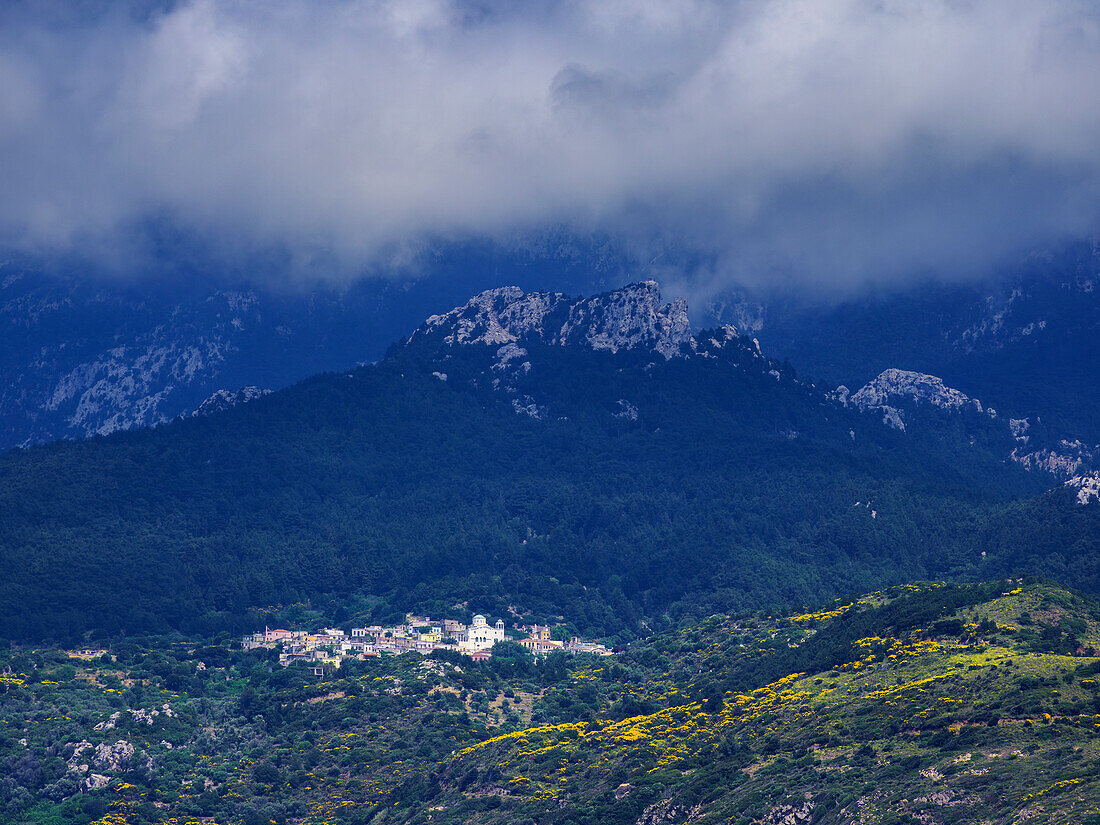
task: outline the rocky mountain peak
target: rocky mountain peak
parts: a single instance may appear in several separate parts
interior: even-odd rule
[[[552,345],[578,345],[615,352],[643,347],[659,353],[667,359],[691,351],[694,345],[686,302],[680,299],[663,304],[658,282],[648,280],[589,298],[576,299],[554,292],[525,292],[517,287],[503,287],[484,292],[445,314],[432,316],[414,333],[414,337],[437,337],[446,345],[482,344],[496,346],[527,341],[537,341]]]
[[[850,405],[863,412],[882,412],[884,423],[903,432],[906,428],[902,406],[927,406],[950,412],[957,412],[971,405],[979,412],[987,412],[991,418],[997,414],[993,409],[984,410],[980,401],[946,385],[939,377],[913,371],[891,368],[882,372],[853,394],[842,384],[832,396],[846,406]]]
[[[982,408],[981,402],[966,395],[960,391],[945,385],[942,379],[935,376],[917,372],[892,368],[884,371],[850,397],[850,402],[860,410],[902,403],[931,406],[946,410],[958,410],[967,406],[973,406],[980,412]]]
[[[1079,440],[1040,438],[1047,443],[1033,443],[1033,428],[1029,418],[999,418],[996,411],[956,389],[947,386],[937,376],[897,369],[887,369],[852,395],[845,386],[838,387],[832,396],[840,404],[854,407],[864,413],[881,414],[883,423],[902,431],[906,431],[907,413],[922,406],[936,409],[948,414],[957,414],[971,408],[985,415],[990,427],[999,429],[1004,443],[1012,448],[1007,458],[1027,470],[1048,473],[1080,488],[1081,503],[1085,503],[1094,492],[1097,475],[1093,469],[1100,458],[1100,445],[1092,447]]]

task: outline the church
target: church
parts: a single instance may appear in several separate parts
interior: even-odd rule
[[[496,643],[505,640],[505,627],[503,621],[498,619],[494,626],[490,626],[484,615],[478,614],[473,617],[472,622],[466,629],[456,634],[459,650],[466,652],[490,650]]]

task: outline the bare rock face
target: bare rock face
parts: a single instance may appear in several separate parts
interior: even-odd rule
[[[677,803],[667,798],[658,801],[645,808],[637,821],[637,825],[667,825],[689,823],[699,819],[703,813],[701,804]]]
[[[769,363],[755,339],[742,338],[735,326],[727,325],[693,335],[685,300],[664,301],[656,281],[648,280],[595,296],[577,299],[558,293],[526,293],[516,286],[487,290],[445,314],[430,316],[413,334],[406,346],[426,349],[439,367],[433,374],[443,380],[442,370],[456,347],[481,347],[488,351],[493,361],[470,381],[508,395],[515,413],[539,419],[560,417],[554,398],[545,397],[539,386],[539,349],[548,347],[611,353],[634,352],[653,357],[647,370],[662,359],[717,359],[735,369],[764,370]],[[630,399],[618,399],[608,411],[611,416],[628,422],[639,422],[642,412]],[[772,371],[778,381],[781,373]]]
[[[69,770],[84,773],[89,769],[89,766],[82,757],[85,751],[93,748],[92,743],[86,740],[75,743],[73,753],[67,762]]]
[[[128,769],[133,766],[138,757],[138,753],[132,743],[124,740],[119,740],[113,743],[105,742],[95,745],[85,739],[75,743],[72,754],[67,761],[68,771],[81,777],[80,782],[82,790],[94,790],[106,787],[110,783],[112,775]],[[144,764],[148,766],[152,764],[150,758],[142,752]]]
[[[559,341],[563,343],[574,340],[583,341],[594,349],[614,352],[641,347],[653,350],[668,359],[690,350],[693,343],[686,302],[681,299],[662,306],[659,285],[651,280],[579,302],[570,308],[569,317],[559,332]]]
[[[87,777],[83,782],[83,789],[88,791],[101,789],[107,787],[110,782],[110,777],[101,774],[91,773]]]
[[[992,426],[1002,427],[1005,444],[1013,445],[1006,458],[1029,471],[1044,472],[1078,487],[1080,504],[1087,503],[1091,499],[1095,474],[1093,470],[1100,459],[1100,446],[1091,447],[1078,440],[1061,439],[1043,446],[1034,442],[1035,431],[1029,418],[998,418],[995,409],[983,407],[980,401],[946,385],[937,376],[889,368],[852,395],[846,387],[840,386],[830,395],[835,402],[872,414],[881,414],[884,425],[906,432],[906,412],[922,407],[934,409],[950,414],[972,409],[985,415]]]
[[[271,394],[271,390],[263,389],[252,385],[243,387],[235,392],[223,389],[217,391],[205,400],[200,405],[191,415],[197,417],[215,414]]]
[[[1029,470],[1041,470],[1087,490],[1090,484],[1090,480],[1096,476],[1094,469],[1100,456],[1100,445],[1091,447],[1077,439],[1073,440],[1061,439],[1053,447],[1033,449],[1026,452],[1022,446],[1014,449],[1009,458]],[[1027,444],[1017,437],[1017,443]],[[1087,503],[1087,496],[1081,503]]]
[[[884,371],[871,381],[851,395],[847,387],[841,386],[833,393],[834,399],[846,406],[852,406],[866,413],[881,413],[884,424],[900,431],[906,431],[904,407],[925,406],[949,412],[958,412],[969,407],[995,418],[997,413],[992,409],[984,410],[980,401],[944,384],[939,377],[916,372],[892,368]]]
[[[1087,505],[1091,500],[1100,503],[1100,472],[1095,471],[1086,475],[1074,477],[1065,482],[1066,486],[1072,487],[1077,489],[1077,502],[1081,505]]]
[[[123,769],[129,765],[134,757],[135,751],[133,744],[124,740],[119,740],[112,744],[102,743],[95,748],[95,752],[92,758],[92,765],[100,769],[110,771],[117,771]]]
[[[668,359],[693,351],[694,345],[686,302],[680,299],[663,305],[658,284],[650,280],[586,299],[572,299],[560,293],[524,293],[519,287],[505,287],[486,291],[446,314],[430,316],[413,336],[439,336],[445,345],[482,344],[503,347],[525,341],[537,341],[552,345],[580,345],[613,352],[645,347]]]
[[[971,405],[980,412],[984,410],[980,401],[971,398],[958,390],[946,386],[941,378],[921,373],[891,368],[886,370],[851,396],[850,403],[861,410],[891,406],[895,406],[901,401],[948,410],[957,410]]]
[[[451,345],[474,344],[503,345],[530,337],[545,338],[544,322],[548,314],[569,302],[561,293],[525,293],[518,287],[502,287],[484,292],[472,298],[464,305],[444,314],[429,317],[413,335],[425,335],[435,332],[442,333],[444,343]]]
[[[761,820],[768,825],[801,825],[810,823],[813,819],[814,803],[810,800],[806,800],[801,806],[785,805],[780,805],[774,808]]]

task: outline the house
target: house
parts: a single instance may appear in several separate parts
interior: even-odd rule
[[[474,661],[482,662],[487,661],[492,658],[492,654],[487,651],[476,651],[469,654],[469,657]]]
[[[564,643],[558,640],[542,639],[532,637],[524,639],[519,642],[524,648],[536,655],[545,655],[555,650],[560,650],[564,649]]]
[[[602,656],[609,656],[613,653],[602,644],[584,641],[576,637],[574,637],[566,648],[571,653],[574,655],[589,653]]]
[[[545,641],[551,640],[551,628],[548,626],[540,626],[537,624],[532,624],[529,629],[530,638]]]

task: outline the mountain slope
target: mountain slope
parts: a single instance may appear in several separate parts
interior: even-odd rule
[[[859,387],[889,367],[931,374],[1002,411],[1035,418],[1063,436],[1100,444],[1100,373],[1100,245],[1091,242],[1038,253],[992,274],[986,281],[970,283],[927,282],[852,296],[836,302],[808,300],[804,294],[766,296],[743,293],[719,296],[708,306],[709,323],[740,323],[750,325],[766,350],[797,365],[802,371],[824,382]]]
[[[0,561],[11,574],[0,583],[0,636],[66,638],[89,631],[242,628],[253,622],[249,610],[363,594],[374,598],[378,614],[474,599],[488,612],[514,603],[552,616],[567,609],[582,630],[631,636],[645,619],[744,604],[803,601],[908,579],[947,575],[975,577],[1013,569],[1022,549],[1009,534],[986,540],[1015,496],[1039,494],[1053,479],[1024,471],[959,429],[900,433],[808,386],[730,329],[684,338],[650,284],[595,300],[563,302],[562,307],[618,307],[575,339],[551,324],[507,343],[447,344],[447,327],[431,321],[377,365],[316,378],[222,413],[81,443],[49,445],[0,457]],[[1080,507],[1073,529],[1088,529],[1099,507]],[[1091,588],[1100,584],[1070,561],[1070,581]],[[1078,508],[1069,489],[1051,493],[1054,508]]]
[[[548,236],[509,247],[477,242],[438,244],[384,271],[365,273],[350,282],[336,271],[326,278],[305,277],[282,259],[250,260],[229,270],[196,251],[171,245],[150,255],[146,267],[125,277],[83,266],[0,253],[0,449],[65,438],[79,438],[163,423],[194,410],[212,394],[251,385],[275,390],[325,370],[342,369],[381,357],[387,346],[430,313],[446,309],[472,293],[506,281],[589,287],[606,279],[621,280],[624,261],[595,243]],[[323,263],[310,268],[325,273]]]
[[[1081,822],[1100,813],[1100,748],[1097,740],[1100,610],[1061,590],[1009,587],[959,589],[909,586],[783,620],[714,617],[705,624],[635,646],[613,664],[597,663],[576,675],[635,709],[649,703],[664,709],[639,715],[607,713],[581,721],[517,730],[462,749],[428,782],[431,814],[422,803],[382,814],[379,821],[496,823],[513,821],[801,823],[1016,821]]]
[[[712,616],[639,639],[610,657],[553,655],[537,659],[513,643],[499,644],[487,663],[446,652],[350,660],[320,680],[303,662],[280,668],[269,652],[177,636],[116,639],[102,655],[0,648],[0,823],[141,823],[203,821],[255,823],[547,823],[554,825],[755,823],[761,825],[1011,822],[1094,824],[1100,816],[1100,657],[1100,605],[1075,593],[1041,584],[1003,581],[980,585],[909,584],[816,608]],[[299,621],[316,630],[327,617],[300,610]]]

